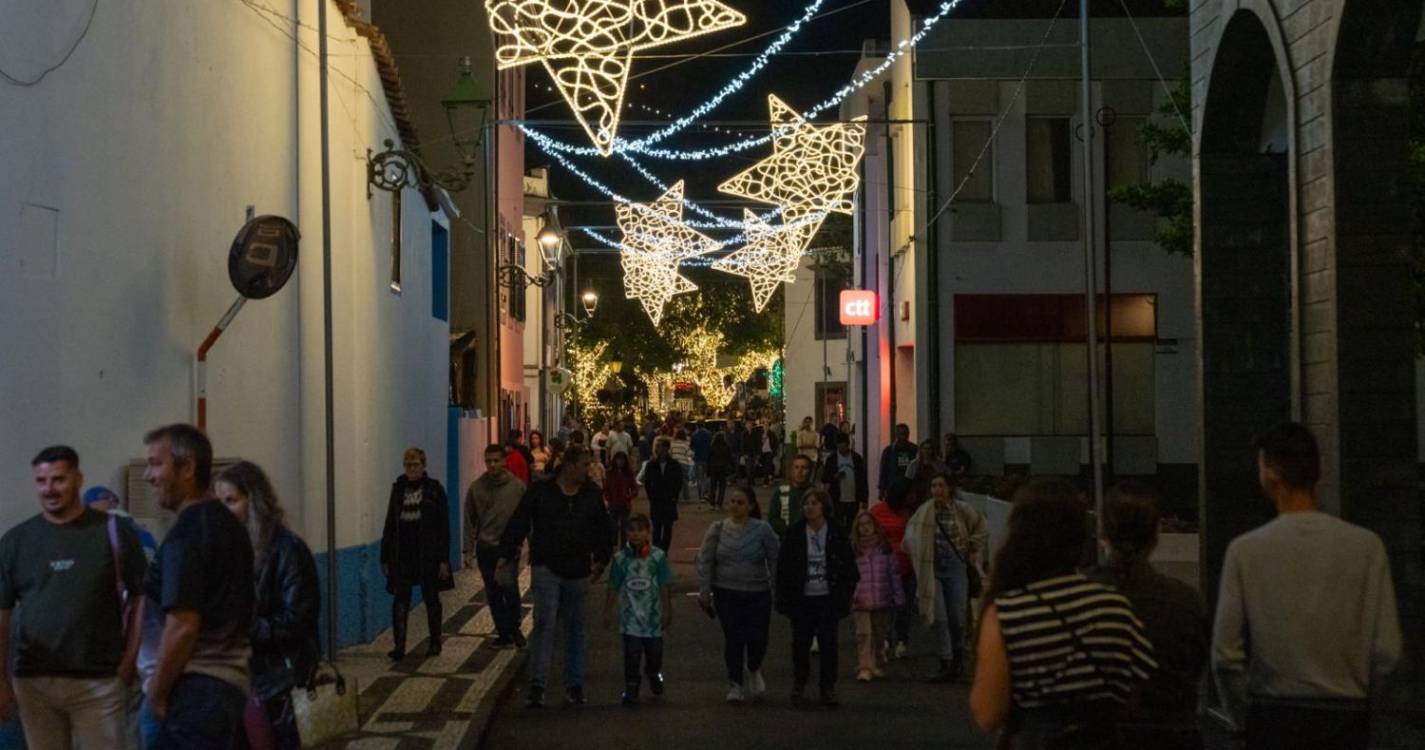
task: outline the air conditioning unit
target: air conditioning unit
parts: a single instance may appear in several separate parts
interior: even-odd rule
[[[161,541],[175,518],[175,514],[162,508],[159,504],[154,489],[144,478],[146,467],[146,460],[138,459],[129,462],[126,468],[124,506],[128,513],[140,524],[150,531]],[[242,459],[234,458],[220,458],[214,460],[212,473],[215,477],[222,471],[238,463]]]

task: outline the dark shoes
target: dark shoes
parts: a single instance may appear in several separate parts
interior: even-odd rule
[[[804,684],[794,684],[791,694],[790,699],[793,704],[799,704],[804,700],[805,688]]]
[[[835,692],[834,688],[823,688],[820,692],[820,706],[827,708],[834,708],[840,705]]]
[[[665,688],[665,683],[662,675],[658,674],[649,677],[650,692],[656,697],[660,697],[664,694]]]
[[[512,639],[501,636],[491,643],[491,647],[497,650],[505,650],[512,649],[516,647],[514,640]]]
[[[525,649],[527,645],[527,641],[524,635],[517,630],[513,637],[514,646],[518,649]]]
[[[532,709],[542,708],[545,704],[545,691],[543,687],[539,686],[530,686],[527,697],[526,707]]]
[[[393,662],[399,662],[403,660],[405,656],[404,648],[397,648],[387,653],[388,658]]]
[[[941,660],[939,670],[927,679],[927,682],[933,684],[940,684],[951,683],[959,680],[963,672],[963,662],[961,658],[957,657],[950,661]]]
[[[639,692],[639,685],[628,685],[621,695],[621,705],[629,707],[636,705]]]
[[[568,705],[584,705],[586,700],[582,686],[574,685],[566,688],[565,700]]]
[[[428,658],[439,656],[442,652],[442,646],[439,640],[433,640],[429,643],[426,655]]]

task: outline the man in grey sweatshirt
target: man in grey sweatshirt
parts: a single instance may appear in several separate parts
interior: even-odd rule
[[[1401,657],[1401,636],[1392,581],[1385,549],[1377,535],[1320,511],[1315,497],[1320,463],[1316,440],[1305,426],[1289,422],[1273,428],[1257,439],[1259,478],[1264,492],[1279,513],[1276,519],[1234,540],[1226,550],[1213,636],[1212,670],[1230,718],[1246,732],[1247,748],[1366,748],[1370,733],[1369,699]]]
[[[523,498],[525,486],[505,465],[505,452],[502,446],[492,443],[484,452],[486,471],[471,484],[465,499],[464,547],[467,567],[473,558],[479,569],[486,592],[488,605],[497,630],[496,648],[524,647],[525,639],[519,628],[520,598],[517,578],[512,578],[509,585],[502,585],[496,580],[495,569],[500,557],[500,541],[506,526]]]

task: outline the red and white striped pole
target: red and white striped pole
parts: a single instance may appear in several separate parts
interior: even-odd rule
[[[208,353],[222,333],[230,324],[247,301],[246,297],[240,295],[234,302],[198,348],[196,358],[196,389],[197,393],[196,420],[198,429],[206,433],[207,399],[206,366]]]

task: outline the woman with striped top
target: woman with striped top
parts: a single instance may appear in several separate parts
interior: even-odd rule
[[[1034,480],[1015,493],[1006,542],[997,555],[981,621],[976,674],[970,697],[971,714],[982,730],[1003,732],[1001,746],[1016,750],[1118,748],[1114,727],[1117,716],[1156,667],[1152,648],[1129,601],[1107,585],[1089,580],[1077,571],[1090,539],[1087,514],[1075,488],[1064,480]]]

